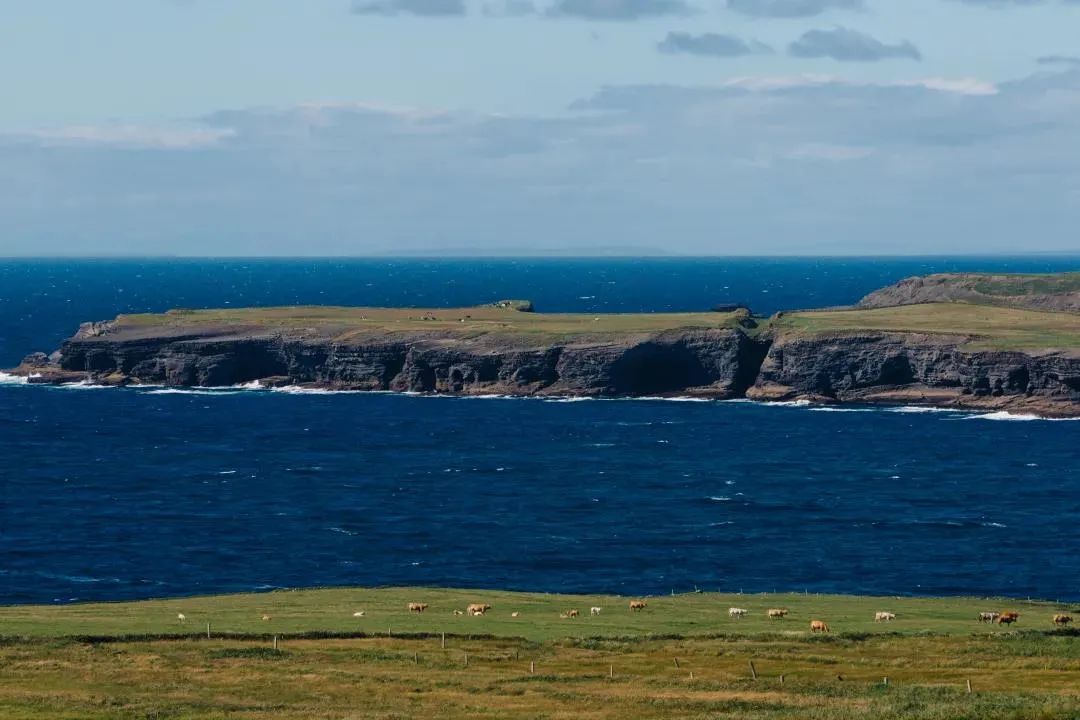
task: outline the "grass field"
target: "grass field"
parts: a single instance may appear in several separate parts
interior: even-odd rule
[[[745,311],[736,312],[591,314],[523,312],[515,308],[521,301],[507,301],[497,305],[444,309],[309,306],[172,311],[160,314],[136,314],[119,316],[118,332],[145,332],[157,329],[195,328],[217,326],[263,327],[321,332],[345,338],[352,334],[376,332],[440,332],[455,336],[473,336],[490,333],[519,334],[542,336],[565,336],[650,333],[683,328],[732,328],[749,314]]]
[[[962,303],[940,303],[871,309],[812,311],[785,314],[773,324],[776,328],[812,333],[835,332],[853,332],[863,330],[890,331],[972,336],[972,347],[989,347],[1007,349],[1080,349],[1080,313],[1048,312]]]
[[[1057,604],[958,598],[934,599],[801,595],[727,595],[699,593],[649,598],[646,611],[630,613],[626,598],[410,588],[406,589],[338,589],[100,604],[0,607],[0,717],[21,718],[819,718],[1076,718],[1080,712],[1080,637],[1052,629],[1051,614],[1069,608]],[[977,623],[976,613],[992,609],[1017,609],[1022,617],[1010,631]],[[472,601],[492,605],[483,618],[453,614]],[[811,636],[808,625],[816,617],[832,625],[831,634]],[[772,606],[791,610],[787,620],[769,620],[764,614]],[[896,612],[894,623],[873,623],[876,610]],[[727,617],[731,605],[750,610],[743,621]],[[428,602],[425,614],[408,613],[407,602]],[[570,608],[580,610],[581,618],[561,618]],[[593,605],[604,608],[598,617],[588,614]]]

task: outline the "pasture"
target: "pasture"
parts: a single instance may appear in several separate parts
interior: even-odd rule
[[[957,598],[939,599],[695,593],[646,598],[646,609],[631,613],[628,598],[412,588],[307,590],[124,603],[0,607],[0,717],[27,718],[597,718],[926,718],[1075,718],[1080,710],[1080,644],[1074,630],[1054,630],[1052,615],[1077,609],[1062,604]],[[1020,621],[1010,629],[979,623],[978,612],[1005,609],[1019,611]],[[810,636],[810,619],[826,620],[833,632]],[[484,615],[454,614],[475,603],[492,605]],[[788,608],[785,619],[768,619],[768,608]],[[873,622],[880,610],[897,614],[892,622]],[[748,610],[741,620],[728,616],[731,606]],[[427,604],[423,612],[409,611],[409,602]]]

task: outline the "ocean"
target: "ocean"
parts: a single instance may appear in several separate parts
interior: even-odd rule
[[[0,603],[123,599],[323,585],[432,585],[641,594],[699,589],[1080,598],[1080,423],[985,413],[664,400],[587,400],[426,397],[359,393],[34,387],[0,376]],[[1047,258],[446,260],[0,260],[0,367],[11,366],[31,350],[51,351],[83,321],[175,307],[311,304],[454,306],[511,298],[533,299],[539,311],[695,311],[723,302],[748,302],[757,312],[852,303],[871,290],[910,275],[947,270],[1053,271],[1080,268],[1080,258]]]

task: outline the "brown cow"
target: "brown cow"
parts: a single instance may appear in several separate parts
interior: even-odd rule
[[[788,609],[782,608],[774,608],[768,610],[767,613],[768,617],[772,619],[782,619],[786,617],[789,613]]]
[[[1058,626],[1065,627],[1074,620],[1070,615],[1064,614],[1055,614],[1053,617],[1053,623]]]
[[[1010,625],[1018,621],[1019,613],[1013,611],[1001,612],[995,622],[1000,625]]]
[[[491,609],[491,606],[487,604],[479,604],[476,603],[468,605],[466,611],[473,616],[481,616]]]
[[[579,615],[579,611],[575,609],[571,609],[573,610],[569,610],[566,614],[568,618],[577,618]]]
[[[629,608],[632,612],[637,611],[644,610],[647,606],[647,602],[643,600],[631,600],[629,603]]]
[[[408,605],[408,609],[410,612],[423,613],[428,607],[428,603],[421,603],[409,602]]]
[[[810,624],[810,628],[812,633],[823,632],[830,632],[830,628],[824,621],[818,620],[812,620]]]

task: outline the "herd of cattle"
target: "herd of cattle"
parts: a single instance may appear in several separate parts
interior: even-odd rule
[[[978,622],[1002,625],[1011,625],[1019,620],[1019,613],[1014,611],[979,612]],[[483,616],[493,607],[488,604],[473,603],[467,606],[466,611],[454,610],[455,615]],[[825,621],[813,618],[810,622],[811,633],[830,633],[830,627]],[[790,611],[786,608],[771,608],[766,611],[767,618],[775,620],[782,620],[788,616]],[[897,614],[887,611],[876,611],[874,618],[874,622],[891,622],[897,618]],[[730,607],[728,611],[729,618],[737,620],[745,618],[750,612],[746,608]],[[1066,614],[1054,614],[1051,622],[1058,627],[1064,627],[1073,621],[1072,617]],[[647,600],[631,600],[628,607],[631,612],[644,611],[648,606]],[[412,602],[407,604],[409,612],[422,613],[428,609],[428,604]],[[577,618],[580,614],[578,609],[569,609],[558,616],[563,619]],[[602,608],[595,606],[590,608],[590,615],[596,616],[601,614]],[[519,617],[520,612],[512,612],[511,617]]]
[[[977,620],[985,624],[1011,625],[1019,620],[1019,613],[1015,611],[991,612],[979,612]],[[465,611],[454,609],[454,615],[484,616],[493,607],[488,604],[474,603],[468,605]],[[1074,621],[1071,615],[1058,613],[1052,616],[1052,623],[1057,627],[1065,627]],[[771,608],[766,611],[766,615],[769,619],[782,620],[790,614],[787,608]],[[811,633],[830,632],[830,626],[822,620],[814,619],[810,622]],[[896,619],[896,614],[888,611],[876,611],[874,618],[874,622],[890,622]],[[730,607],[728,611],[729,618],[739,620],[744,618],[750,613],[746,608]],[[424,613],[429,607],[428,603],[411,602],[407,605],[409,613]],[[629,605],[630,612],[637,612],[645,610],[649,604],[644,600],[630,600]],[[559,617],[563,619],[577,618],[580,614],[576,608],[560,613]],[[602,608],[594,605],[590,610],[590,615],[597,616],[601,614]],[[186,623],[187,617],[182,613],[178,613],[177,618],[181,624]],[[352,616],[359,618],[365,616],[365,611],[357,611]],[[270,615],[263,615],[261,619],[268,622],[272,619]],[[512,619],[520,616],[520,611],[511,612]]]

